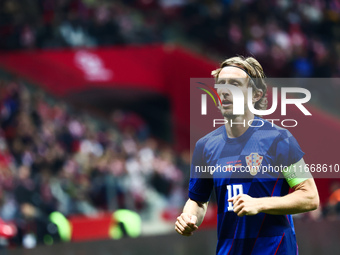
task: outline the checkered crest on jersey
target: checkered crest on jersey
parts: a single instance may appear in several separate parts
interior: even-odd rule
[[[263,158],[263,156],[261,156],[257,153],[251,153],[250,155],[245,157],[246,158],[246,162],[250,170],[250,174],[254,176],[255,175],[256,175],[262,162]]]

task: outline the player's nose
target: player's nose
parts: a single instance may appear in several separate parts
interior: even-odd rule
[[[231,95],[231,94],[230,90],[226,89],[224,89],[220,91],[219,95],[221,99],[221,100],[225,99]]]

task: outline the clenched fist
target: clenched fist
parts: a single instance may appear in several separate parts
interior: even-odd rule
[[[259,207],[259,203],[258,198],[253,198],[248,195],[244,194],[240,194],[242,195],[238,195],[229,199],[228,198],[228,202],[232,202],[233,204],[233,209],[237,216],[241,217],[247,215],[255,215],[259,213],[260,211]]]
[[[195,215],[191,215],[186,213],[182,213],[178,218],[177,216],[177,220],[175,224],[175,230],[180,234],[184,236],[189,236],[193,235],[193,232],[199,227],[195,224],[197,223],[197,218]]]

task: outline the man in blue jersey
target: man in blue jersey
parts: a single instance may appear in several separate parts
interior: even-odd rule
[[[250,111],[246,99],[244,106],[244,115],[233,115],[233,97],[227,88],[222,87],[217,90],[221,100],[220,110],[227,123],[203,137],[196,144],[192,160],[191,175],[189,186],[189,199],[184,207],[183,212],[177,219],[175,228],[178,233],[185,236],[191,236],[202,222],[206,212],[211,192],[214,188],[218,205],[218,235],[217,254],[298,254],[294,227],[291,214],[306,212],[316,209],[319,204],[319,198],[316,186],[309,172],[299,175],[296,170],[306,169],[301,148],[290,132],[256,116]],[[234,57],[224,61],[219,69],[212,72],[218,84],[227,84],[236,86],[242,90],[245,99],[251,96],[254,108],[260,110],[266,109],[267,103],[265,96],[267,87],[264,81],[264,72],[258,61],[254,58]],[[260,173],[254,166],[268,169],[275,167],[281,167],[281,171],[264,172]],[[207,174],[212,178],[197,174],[197,169],[205,169],[215,169]],[[248,96],[248,86],[253,87],[253,94]],[[294,191],[288,194],[290,186]],[[243,171],[248,166],[250,171]],[[224,169],[219,173],[216,169]]]

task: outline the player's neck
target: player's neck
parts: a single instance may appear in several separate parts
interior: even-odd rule
[[[250,125],[255,116],[251,113],[248,113],[248,114],[237,116],[235,116],[231,118],[227,118],[227,122],[228,121],[225,125],[226,131],[229,138],[236,138],[240,136],[246,132],[249,127],[249,123]]]

